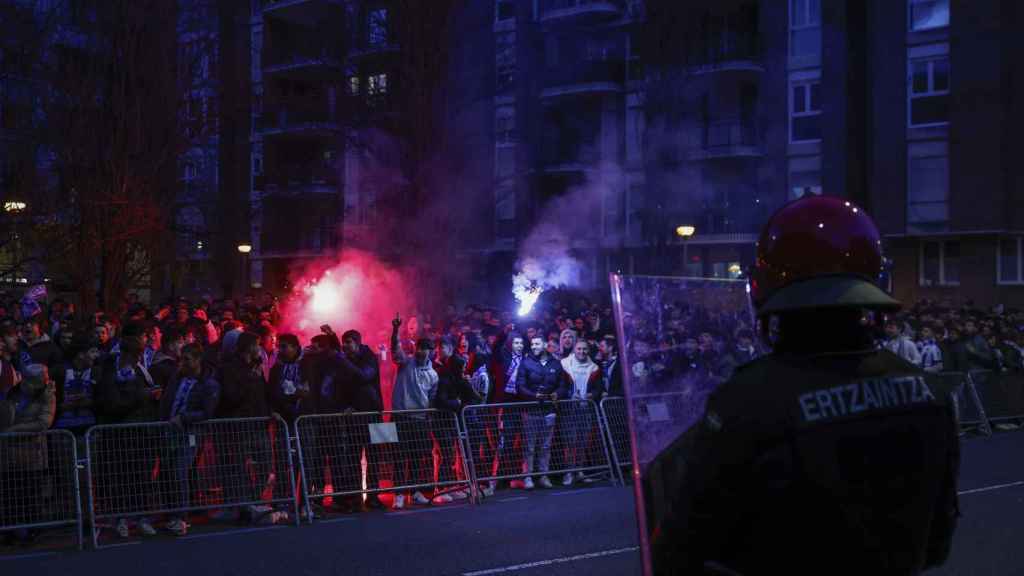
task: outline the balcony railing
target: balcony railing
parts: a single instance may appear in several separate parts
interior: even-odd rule
[[[625,9],[625,0],[541,0],[541,21],[549,21],[575,17],[619,17]]]
[[[762,156],[763,152],[756,123],[752,120],[734,119],[708,121],[701,125],[699,145],[693,155],[695,159]]]
[[[705,73],[726,70],[744,70],[763,71],[762,55],[760,37],[754,33],[731,30],[712,34],[696,40],[700,43],[691,50],[688,64],[691,70],[696,73]]]
[[[560,95],[596,92],[613,92],[621,90],[625,79],[625,63],[620,60],[610,60],[606,61],[590,61],[571,66],[562,66],[550,69],[545,72],[543,79],[545,89],[542,93],[542,97],[551,97]]]
[[[267,166],[267,172],[254,181],[254,188],[270,193],[291,192],[297,193],[306,192],[335,192],[340,181],[336,167],[329,165],[317,163],[315,164],[293,164],[277,166]]]
[[[263,65],[264,72],[270,73],[298,68],[320,67],[341,68],[342,52],[340,48],[324,46],[311,46],[277,51],[271,50],[269,56],[264,60]]]
[[[340,127],[333,113],[324,107],[284,107],[267,109],[256,118],[256,131],[265,134],[307,132],[338,131]]]

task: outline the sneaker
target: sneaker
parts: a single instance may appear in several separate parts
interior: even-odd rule
[[[189,525],[182,519],[174,519],[167,523],[166,528],[177,536],[183,536],[187,534],[188,528]]]
[[[394,510],[400,510],[404,508],[405,502],[405,496],[401,494],[395,496],[393,507]]]
[[[146,536],[156,536],[157,532],[148,519],[141,519],[138,525],[140,531]]]
[[[562,481],[562,485],[567,487],[573,485],[574,481],[574,477],[572,473],[566,473],[563,477]]]
[[[495,492],[495,482],[490,482],[487,486],[481,489],[481,493],[482,493],[484,497],[493,497]]]
[[[531,477],[527,477],[523,482],[523,488],[526,490],[533,490],[534,488],[534,483],[532,478]]]
[[[584,473],[580,471],[576,473],[576,480],[579,481],[584,481],[586,477]]]
[[[422,505],[426,505],[430,504],[430,500],[425,497],[420,491],[416,491],[412,496],[412,500],[417,504]]]
[[[465,500],[469,498],[469,494],[468,494],[467,490],[457,490],[450,493],[451,498],[454,500]]]
[[[123,518],[118,521],[116,529],[118,534],[121,538],[128,538],[130,535],[130,530],[126,519]]]
[[[433,504],[445,504],[450,503],[454,500],[452,496],[448,494],[441,494],[433,497]]]
[[[547,489],[551,489],[553,486],[552,482],[550,480],[547,476],[542,476],[540,479],[540,484],[543,488]]]

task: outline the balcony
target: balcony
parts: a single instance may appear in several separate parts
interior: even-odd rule
[[[341,130],[341,126],[326,106],[305,108],[301,107],[285,107],[268,109],[256,117],[255,122],[256,132],[264,137],[275,136],[329,136],[337,133]]]
[[[342,75],[343,69],[340,49],[323,46],[308,46],[290,50],[271,53],[263,62],[263,75],[270,76],[290,77],[301,79],[311,79],[325,75],[336,76]]]
[[[268,170],[266,174],[254,178],[254,189],[262,191],[268,196],[283,197],[326,195],[337,194],[340,180],[337,171],[333,166],[319,163],[315,164],[296,164],[273,167],[267,166]]]
[[[734,119],[708,121],[700,126],[699,138],[690,156],[690,160],[703,160],[723,158],[750,158],[759,157],[763,155],[756,123],[748,120]]]
[[[262,12],[264,16],[276,18],[293,23],[311,26],[321,23],[330,16],[333,10],[337,16],[343,15],[344,0],[262,0]]]
[[[547,70],[543,76],[544,88],[541,93],[541,98],[552,98],[584,94],[616,93],[622,92],[625,78],[625,65],[623,61],[585,61],[573,66],[563,66]]]
[[[544,23],[564,21],[572,19],[614,19],[622,16],[625,2],[621,0],[542,0],[540,14],[540,20]]]
[[[725,33],[717,34],[705,39],[701,44],[693,50],[687,66],[690,73],[698,75],[732,71],[764,72],[759,36],[755,34],[729,31]]]

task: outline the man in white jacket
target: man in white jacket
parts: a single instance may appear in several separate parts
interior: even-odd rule
[[[899,322],[892,320],[886,321],[885,330],[887,338],[883,343],[882,347],[899,356],[905,360],[921,367],[922,360],[920,352],[916,344],[909,338],[903,335],[900,328]]]
[[[589,357],[589,347],[586,341],[580,340],[575,343],[572,353],[561,360],[562,367],[569,376],[572,384],[571,400],[567,408],[563,408],[562,435],[567,454],[566,465],[571,470],[564,475],[562,485],[571,486],[575,480],[583,480],[583,471],[578,469],[586,466],[588,450],[594,427],[593,413],[589,404],[585,404],[580,400],[597,400],[601,393],[601,368]]]

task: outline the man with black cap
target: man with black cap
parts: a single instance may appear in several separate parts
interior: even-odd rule
[[[896,310],[900,305],[874,284],[882,269],[881,239],[872,221],[855,205],[831,196],[804,198],[784,206],[769,221],[759,240],[749,291],[766,338],[771,340],[773,352],[741,367],[709,396],[702,419],[659,455],[645,471],[644,486],[654,574],[700,573],[714,565],[745,574],[915,574],[947,560],[957,519],[958,430],[954,411],[941,381],[887,350],[877,350],[860,321],[865,310]]]

